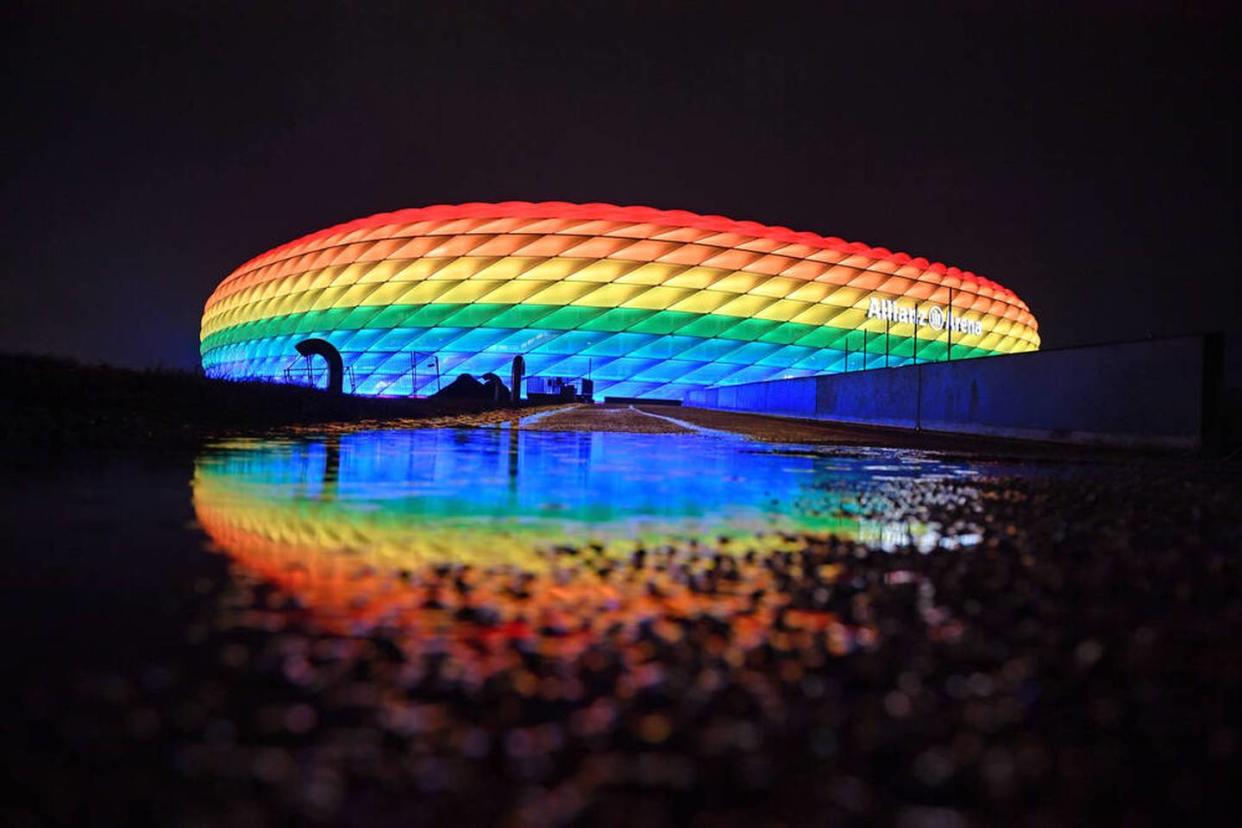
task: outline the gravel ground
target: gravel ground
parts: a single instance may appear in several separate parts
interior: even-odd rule
[[[136,672],[92,676],[69,699],[28,699],[16,728],[18,750],[3,757],[11,787],[6,824],[230,824],[780,825],[893,823],[910,826],[1223,823],[1235,808],[1242,690],[1242,489],[1236,469],[1184,464],[1133,463],[1058,475],[976,481],[891,487],[866,501],[879,517],[929,521],[979,539],[968,548],[878,550],[833,537],[789,536],[781,550],[759,553],[726,538],[608,558],[591,547],[550,551],[550,573],[446,565],[407,572],[351,571],[295,572],[282,584],[233,565],[232,577],[185,586],[201,607],[179,655]],[[326,583],[346,592],[332,604],[355,607],[353,614],[324,613],[313,597]],[[367,613],[376,595],[397,611]]]
[[[650,415],[630,406],[582,405],[538,418],[532,424],[522,426],[531,430],[550,431],[603,431],[641,433],[687,433],[692,430],[677,425],[659,417]]]

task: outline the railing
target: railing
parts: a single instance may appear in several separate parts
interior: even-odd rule
[[[442,388],[439,359],[437,354],[430,352],[411,352],[410,354],[411,396],[416,396],[419,388],[418,373],[418,368],[420,364],[426,367],[434,366],[437,393]],[[398,380],[405,375],[398,375]]]
[[[294,358],[282,371],[286,384],[304,385],[310,387],[319,387],[319,381],[329,373],[326,365],[316,365],[312,356],[303,357],[299,356]],[[357,384],[354,365],[345,366],[345,376],[348,380],[351,394],[356,392]]]

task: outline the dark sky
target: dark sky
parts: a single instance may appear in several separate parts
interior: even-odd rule
[[[1239,326],[1232,116],[1238,19],[1228,3],[1112,3],[1055,11],[1043,3],[931,4],[941,11],[912,13],[898,7],[703,3],[499,3],[135,2],[87,4],[10,1],[4,5],[3,273],[0,350],[54,353],[127,365],[195,366],[201,305],[218,280],[250,256],[305,232],[374,212],[427,204],[518,199],[615,202],[716,213],[862,241],[972,269],[1011,287],[1031,305],[1047,347]]]

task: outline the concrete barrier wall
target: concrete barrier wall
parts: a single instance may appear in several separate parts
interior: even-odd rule
[[[686,405],[914,429],[1067,442],[1133,446],[1192,448],[1202,445],[1205,417],[1204,399],[1218,379],[1205,336],[1194,336],[1058,350],[719,387],[693,391],[683,400]]]

